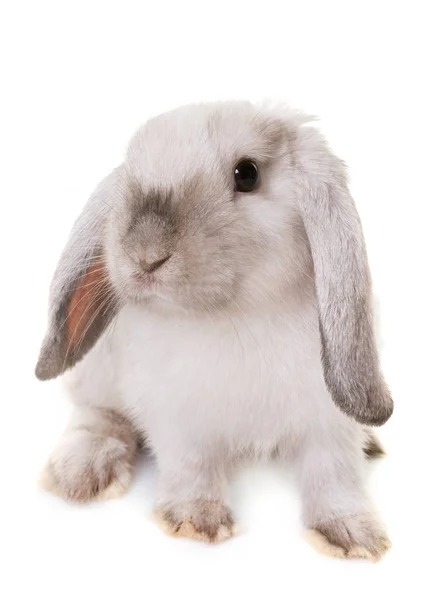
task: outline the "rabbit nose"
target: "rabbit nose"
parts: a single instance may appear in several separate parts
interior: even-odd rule
[[[158,260],[152,262],[148,262],[148,261],[144,259],[140,259],[139,261],[139,265],[142,270],[147,273],[151,273],[157,270],[158,269],[166,262],[171,258],[171,254],[167,256],[162,258]]]

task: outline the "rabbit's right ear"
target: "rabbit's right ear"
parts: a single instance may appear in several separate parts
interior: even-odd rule
[[[116,169],[101,182],[89,199],[74,226],[56,269],[51,286],[48,329],[42,345],[36,369],[37,379],[44,380],[55,378],[82,358],[93,346],[117,312],[117,299],[109,278],[103,248],[105,226],[108,213],[112,208],[113,200],[120,187],[123,166]]]

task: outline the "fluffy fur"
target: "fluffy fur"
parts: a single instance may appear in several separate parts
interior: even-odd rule
[[[212,541],[224,539],[233,533],[233,522],[225,503],[228,470],[244,455],[268,456],[275,452],[298,463],[306,526],[317,531],[346,556],[365,554],[379,558],[389,545],[363,488],[363,451],[373,438],[363,425],[380,425],[391,416],[393,405],[380,371],[373,331],[369,272],[360,222],[347,188],[344,165],[330,152],[322,136],[297,113],[256,108],[246,102],[185,107],[149,120],[130,141],[125,162],[102,182],[83,210],[59,263],[52,286],[48,330],[37,367],[38,378],[51,378],[76,365],[65,377],[77,414],[44,474],[47,485],[69,499],[86,499],[104,493],[103,487],[125,489],[138,439],[149,444],[156,456],[159,470],[158,513],[169,532]],[[261,173],[257,190],[247,194],[234,191],[233,166],[242,158],[253,159]]]

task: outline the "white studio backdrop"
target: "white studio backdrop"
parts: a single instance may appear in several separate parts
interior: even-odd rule
[[[42,595],[46,598],[256,598],[371,598],[387,598],[407,592],[428,599],[440,597],[439,563],[439,426],[441,393],[439,385],[440,295],[439,175],[440,167],[439,19],[437,2],[374,1],[359,2],[292,1],[280,2],[1,2],[0,17],[1,289],[2,412],[1,423],[2,515],[0,596],[8,600]],[[232,506],[244,530],[241,536],[217,548],[167,538],[148,517],[154,501],[155,465],[144,459],[130,493],[122,500],[81,508],[70,506],[36,488],[38,472],[66,423],[70,409],[58,381],[41,385],[32,375],[45,325],[48,286],[60,251],[73,221],[97,182],[122,159],[126,143],[136,127],[152,115],[189,102],[232,98],[281,101],[321,117],[318,123],[337,153],[348,162],[352,188],[364,226],[381,323],[380,344],[383,367],[397,404],[393,418],[379,433],[389,455],[369,468],[368,485],[390,532],[394,548],[382,563],[342,562],[318,556],[301,537],[297,491],[288,473],[275,466],[248,469],[232,483]]]

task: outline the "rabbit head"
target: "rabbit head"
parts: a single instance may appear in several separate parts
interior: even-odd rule
[[[309,281],[316,281],[311,301],[317,304],[322,347],[322,361],[325,380],[334,402],[346,413],[362,423],[381,425],[392,413],[393,405],[379,368],[372,323],[370,278],[360,221],[347,187],[344,164],[330,152],[323,137],[313,128],[306,125],[307,117],[291,111],[256,108],[247,103],[228,103],[185,107],[149,120],[131,139],[124,163],[101,183],[78,219],[59,264],[52,285],[48,333],[43,344],[36,374],[41,379],[53,378],[73,365],[90,349],[124,302],[133,302],[190,315],[260,310],[279,297],[289,299],[292,289],[310,289]]]

